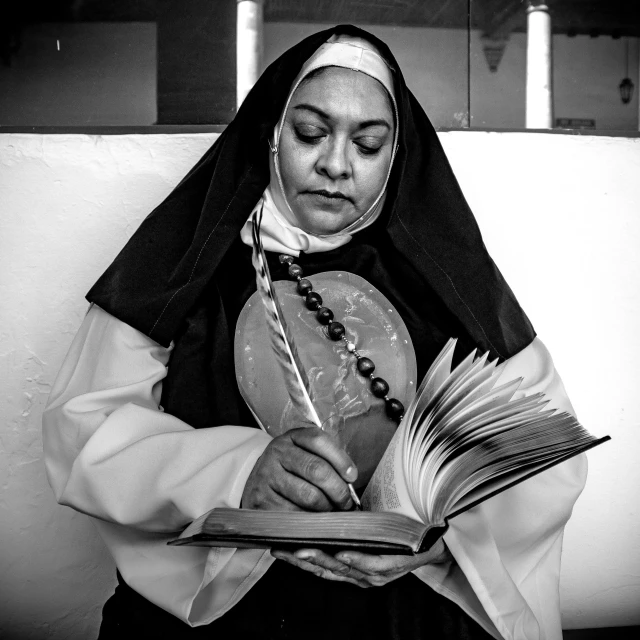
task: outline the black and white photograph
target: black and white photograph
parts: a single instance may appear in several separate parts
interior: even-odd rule
[[[636,0],[6,0],[0,23],[0,640],[632,640],[640,635],[640,1]]]

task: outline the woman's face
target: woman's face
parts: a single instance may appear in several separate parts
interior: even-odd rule
[[[291,100],[280,139],[280,169],[285,195],[300,227],[319,236],[338,232],[362,216],[372,205],[382,190],[392,156],[394,133],[394,118],[390,100],[382,84],[368,75],[343,68],[330,67],[299,86]]]

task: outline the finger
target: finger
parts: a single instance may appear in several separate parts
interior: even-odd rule
[[[410,555],[384,555],[368,554],[355,551],[345,551],[337,554],[336,559],[343,563],[353,567],[365,575],[370,576],[400,576],[426,564],[435,563],[441,563],[449,561],[452,556],[441,539],[430,549],[422,554]]]
[[[243,492],[242,503],[245,508],[323,511],[330,511],[334,509],[334,504],[323,490],[312,481],[305,480],[300,469],[304,467],[313,469],[315,464],[309,464],[309,458],[325,467],[325,475],[333,476],[334,492],[331,494],[341,508],[349,508],[350,504],[349,500],[345,499],[348,488],[335,471],[328,463],[302,449],[288,439],[284,439],[280,437],[273,440],[250,474]],[[288,464],[289,470],[282,465]]]
[[[363,580],[367,577],[358,570],[340,561],[336,558],[320,550],[314,549],[302,549],[294,552],[295,557],[320,567],[329,571],[337,576],[350,578],[359,581]]]
[[[303,557],[297,557],[294,553],[272,549],[270,554],[277,559],[282,560],[290,564],[324,579],[329,579],[347,581],[354,581],[344,576],[334,575],[328,570],[321,566],[309,561]]]
[[[342,575],[334,573],[322,566],[318,565],[304,558],[299,558],[293,553],[275,549],[271,549],[271,555],[276,558],[284,561],[298,568],[309,572],[321,578],[334,581],[348,582],[357,586],[364,587],[372,586],[364,582],[360,581],[349,575]]]
[[[332,504],[323,509],[319,506],[313,510],[333,510],[333,505],[344,510],[350,509],[353,505],[348,486],[338,474],[332,465],[319,456],[298,447],[295,451],[295,455],[291,455],[281,460],[282,467],[289,472],[288,477],[292,478],[291,473],[305,481],[305,486],[299,485],[305,492],[304,498],[310,501],[310,503],[319,505],[321,501],[318,495],[310,489],[308,485],[324,494]],[[290,483],[291,479],[286,481]]]
[[[353,551],[337,553],[336,559],[344,564],[352,567],[364,575],[369,576],[384,576],[400,572],[406,567],[411,566],[415,563],[413,556],[381,555],[369,554]]]
[[[291,439],[298,446],[324,459],[332,466],[345,482],[352,483],[356,480],[358,475],[357,468],[353,461],[333,437],[318,428],[303,428],[289,431]]]
[[[450,562],[453,558],[443,539],[441,538],[424,554],[424,562],[436,564]]]
[[[332,503],[322,489],[301,477],[288,472],[286,471],[274,478],[272,487],[274,492],[282,497],[282,499],[295,505],[294,508],[321,512],[331,511],[334,508]]]
[[[292,476],[278,466],[272,468],[271,478],[264,478],[250,479],[245,487],[241,503],[242,508],[253,509],[294,511],[307,510],[306,504],[301,504],[298,498],[299,492],[295,484],[305,482],[296,476]],[[324,507],[331,508],[329,501],[319,490],[315,489],[320,494],[320,498],[324,501]],[[275,469],[281,469],[276,474]],[[290,477],[282,477],[285,475]]]
[[[301,507],[276,491],[272,489],[265,500],[255,506],[248,506],[247,508],[272,510],[285,511],[300,511]]]

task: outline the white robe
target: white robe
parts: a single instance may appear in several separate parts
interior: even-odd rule
[[[143,596],[193,627],[210,623],[237,603],[274,562],[268,551],[166,546],[166,541],[196,517],[214,507],[238,507],[248,475],[271,438],[260,430],[232,425],[199,430],[162,411],[159,402],[171,351],[93,305],[75,338],[53,388],[43,419],[44,452],[49,480],[59,502],[92,516],[125,581]],[[583,454],[520,484],[452,520],[444,539],[456,562],[422,567],[413,573],[441,594],[453,600],[497,639],[560,640],[559,572],[563,529],[586,479],[586,459]],[[573,412],[560,379],[542,342],[538,339],[506,363],[502,380],[523,376],[520,396],[543,391],[551,400],[551,407]]]

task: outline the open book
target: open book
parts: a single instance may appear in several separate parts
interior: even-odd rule
[[[548,402],[541,393],[525,397],[516,397],[522,378],[495,386],[503,368],[488,360],[488,354],[478,357],[473,352],[451,371],[455,340],[450,340],[429,369],[369,483],[363,495],[364,512],[285,512],[239,509],[214,509],[197,519],[168,544],[263,548],[291,548],[314,547],[334,550],[356,548],[373,553],[419,553],[429,549],[446,530],[448,520],[499,493],[545,470],[608,440],[609,436],[598,439],[591,435],[568,413],[544,409]]]

